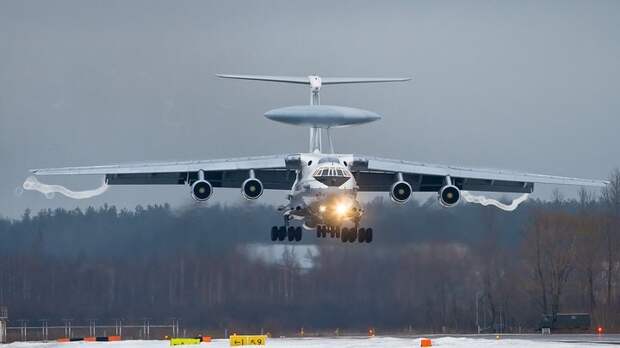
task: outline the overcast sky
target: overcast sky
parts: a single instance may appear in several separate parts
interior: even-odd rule
[[[103,164],[149,160],[200,159],[306,151],[308,130],[271,122],[262,113],[276,107],[308,103],[310,93],[305,87],[216,79],[215,73],[247,73],[281,75],[364,76],[414,76],[414,81],[405,84],[329,86],[322,89],[322,103],[359,107],[381,113],[385,118],[373,124],[334,131],[336,151],[412,160],[500,168],[591,178],[605,178],[620,162],[620,1],[367,1],[43,1],[2,0],[0,4],[0,216],[18,217],[24,209],[109,203],[131,207],[138,203],[169,202],[178,205],[191,203],[188,187],[114,187],[104,195],[83,203],[60,197],[49,200],[34,191],[16,195],[30,168]],[[100,178],[64,178],[51,180],[77,189],[91,188],[100,184]],[[240,202],[238,189],[215,193],[224,202]],[[284,192],[267,194],[266,201],[281,201]],[[543,198],[553,188],[537,186]]]

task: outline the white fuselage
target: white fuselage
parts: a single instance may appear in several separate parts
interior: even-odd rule
[[[344,155],[313,153],[301,154],[301,166],[289,197],[290,201],[286,213],[290,219],[304,220],[304,225],[308,228],[313,228],[320,224],[339,227],[345,224],[352,224],[357,225],[362,214],[362,210],[357,198],[357,182],[348,167],[352,160],[352,156]]]

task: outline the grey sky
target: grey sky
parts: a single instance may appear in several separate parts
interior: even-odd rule
[[[369,1],[246,1],[3,1],[0,7],[0,216],[19,216],[24,208],[63,207],[108,202],[124,206],[153,202],[190,203],[188,188],[114,187],[101,197],[82,203],[59,197],[49,201],[37,193],[14,194],[32,168],[149,160],[196,159],[306,151],[308,130],[270,122],[261,115],[271,108],[308,102],[308,91],[302,87],[215,79],[215,72],[296,75],[316,73],[326,76],[414,76],[414,83],[359,86],[328,86],[322,90],[322,103],[360,107],[380,113],[385,119],[371,125],[335,131],[337,152],[351,152],[421,161],[514,169],[560,175],[603,178],[619,165],[620,143],[620,1],[523,1],[519,2]],[[64,178],[51,180],[75,188],[90,188],[99,184],[100,178]],[[229,203],[241,200],[236,189],[215,194]],[[282,198],[283,193],[270,193],[266,201]],[[538,186],[543,198],[551,188]]]

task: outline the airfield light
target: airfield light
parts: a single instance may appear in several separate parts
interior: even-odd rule
[[[319,207],[319,211],[322,213],[324,213],[326,210],[326,206],[322,205]]]

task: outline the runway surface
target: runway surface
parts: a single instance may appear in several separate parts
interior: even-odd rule
[[[431,335],[433,347],[562,347],[566,348],[579,347],[598,347],[610,345],[620,345],[620,335],[554,335],[544,336],[532,334],[530,335],[502,335],[499,339],[494,335],[484,335],[452,337],[446,336],[441,337]],[[386,348],[411,348],[420,346],[420,339],[412,337],[338,337],[336,338],[272,338],[267,340],[267,347],[282,348],[319,348],[330,347],[353,348],[369,348],[373,347]],[[108,346],[115,348],[160,348],[169,347],[169,341],[155,340],[144,341],[136,340],[134,341],[106,342],[79,342],[63,343],[17,342],[6,345],[7,348],[84,348],[88,347],[101,348]],[[223,339],[190,347],[220,348],[229,347],[229,341]]]

